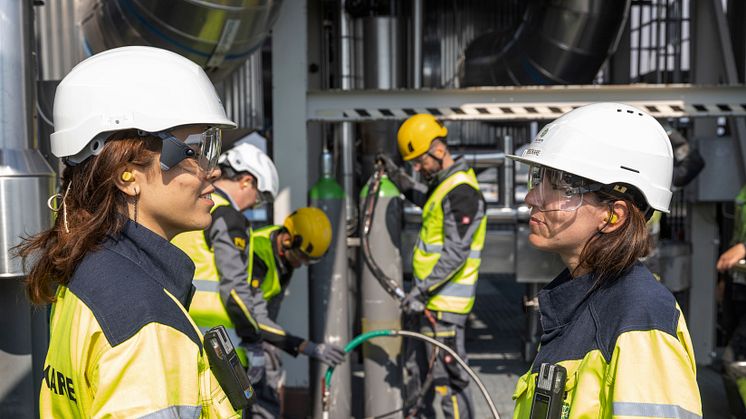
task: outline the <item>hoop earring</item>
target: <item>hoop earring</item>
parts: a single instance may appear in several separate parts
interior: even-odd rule
[[[57,214],[62,210],[62,216],[64,228],[66,233],[69,233],[69,225],[67,219],[67,210],[66,199],[70,191],[71,187],[71,181],[68,185],[64,194],[57,193],[53,195],[48,199],[47,204],[48,208],[53,212]],[[60,198],[62,202],[57,206],[55,205],[57,200],[59,200]]]

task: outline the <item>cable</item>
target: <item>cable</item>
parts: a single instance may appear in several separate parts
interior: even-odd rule
[[[407,337],[425,341],[449,353],[466,372],[477,385],[487,403],[493,418],[498,419],[500,418],[498,411],[487,390],[477,375],[468,365],[454,350],[443,343],[424,335],[414,332],[402,330],[383,329],[370,331],[357,336],[345,346],[344,351],[348,353],[364,342],[371,339],[379,337]],[[329,366],[322,382],[322,418],[328,419],[329,415],[329,401],[332,373],[333,375],[334,367]]]
[[[384,170],[383,166],[376,162],[375,170],[368,184],[368,191],[364,203],[363,228],[361,242],[365,261],[369,268],[386,292],[399,302],[401,303],[405,296],[403,289],[398,284],[395,280],[387,276],[374,259],[370,248],[369,235],[377,202]]]

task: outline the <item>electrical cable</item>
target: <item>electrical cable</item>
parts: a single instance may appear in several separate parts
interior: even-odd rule
[[[344,351],[348,353],[361,344],[368,340],[380,337],[405,337],[417,339],[425,341],[439,348],[444,350],[454,358],[457,362],[467,373],[476,384],[485,399],[487,403],[493,418],[498,419],[500,418],[498,411],[486,388],[477,375],[468,365],[454,350],[443,343],[422,334],[410,331],[387,329],[370,331],[357,336],[345,346]],[[329,402],[331,383],[331,378],[335,367],[329,366],[322,381],[322,419],[329,419]]]

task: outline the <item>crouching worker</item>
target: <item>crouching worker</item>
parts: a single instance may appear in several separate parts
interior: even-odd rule
[[[194,264],[168,241],[181,232],[206,228],[210,223],[212,183],[220,173],[216,166],[221,140],[221,128],[236,127],[227,117],[211,83],[200,67],[175,53],[156,48],[136,46],[108,50],[79,63],[58,85],[54,105],[54,132],[51,137],[51,152],[65,163],[60,194],[50,200],[50,208],[58,213],[53,227],[25,240],[19,247],[21,257],[31,262],[26,285],[31,301],[37,304],[52,303],[49,343],[40,394],[40,416],[45,418],[104,417],[233,417],[237,415],[211,371],[199,330],[187,313],[191,295]]]
[[[280,396],[284,379],[284,373],[278,351],[280,349],[294,356],[303,354],[334,367],[343,361],[345,355],[342,348],[334,344],[313,342],[292,335],[284,330],[276,321],[285,291],[295,269],[319,261],[327,251],[331,242],[332,234],[331,224],[325,214],[319,208],[308,207],[298,209],[287,217],[282,226],[272,225],[254,231],[252,237],[251,288],[254,296],[252,305],[250,309],[261,331],[265,356],[263,378],[254,385],[258,398],[256,403],[252,406],[252,417],[273,418],[280,417]]]

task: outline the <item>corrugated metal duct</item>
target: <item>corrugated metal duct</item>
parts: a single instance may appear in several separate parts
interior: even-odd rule
[[[467,49],[465,58],[463,86],[508,85],[582,84],[591,82],[606,59],[615,50],[629,11],[630,0],[533,0],[527,8],[523,20],[511,38],[507,42],[501,31],[489,33],[474,40]]]

